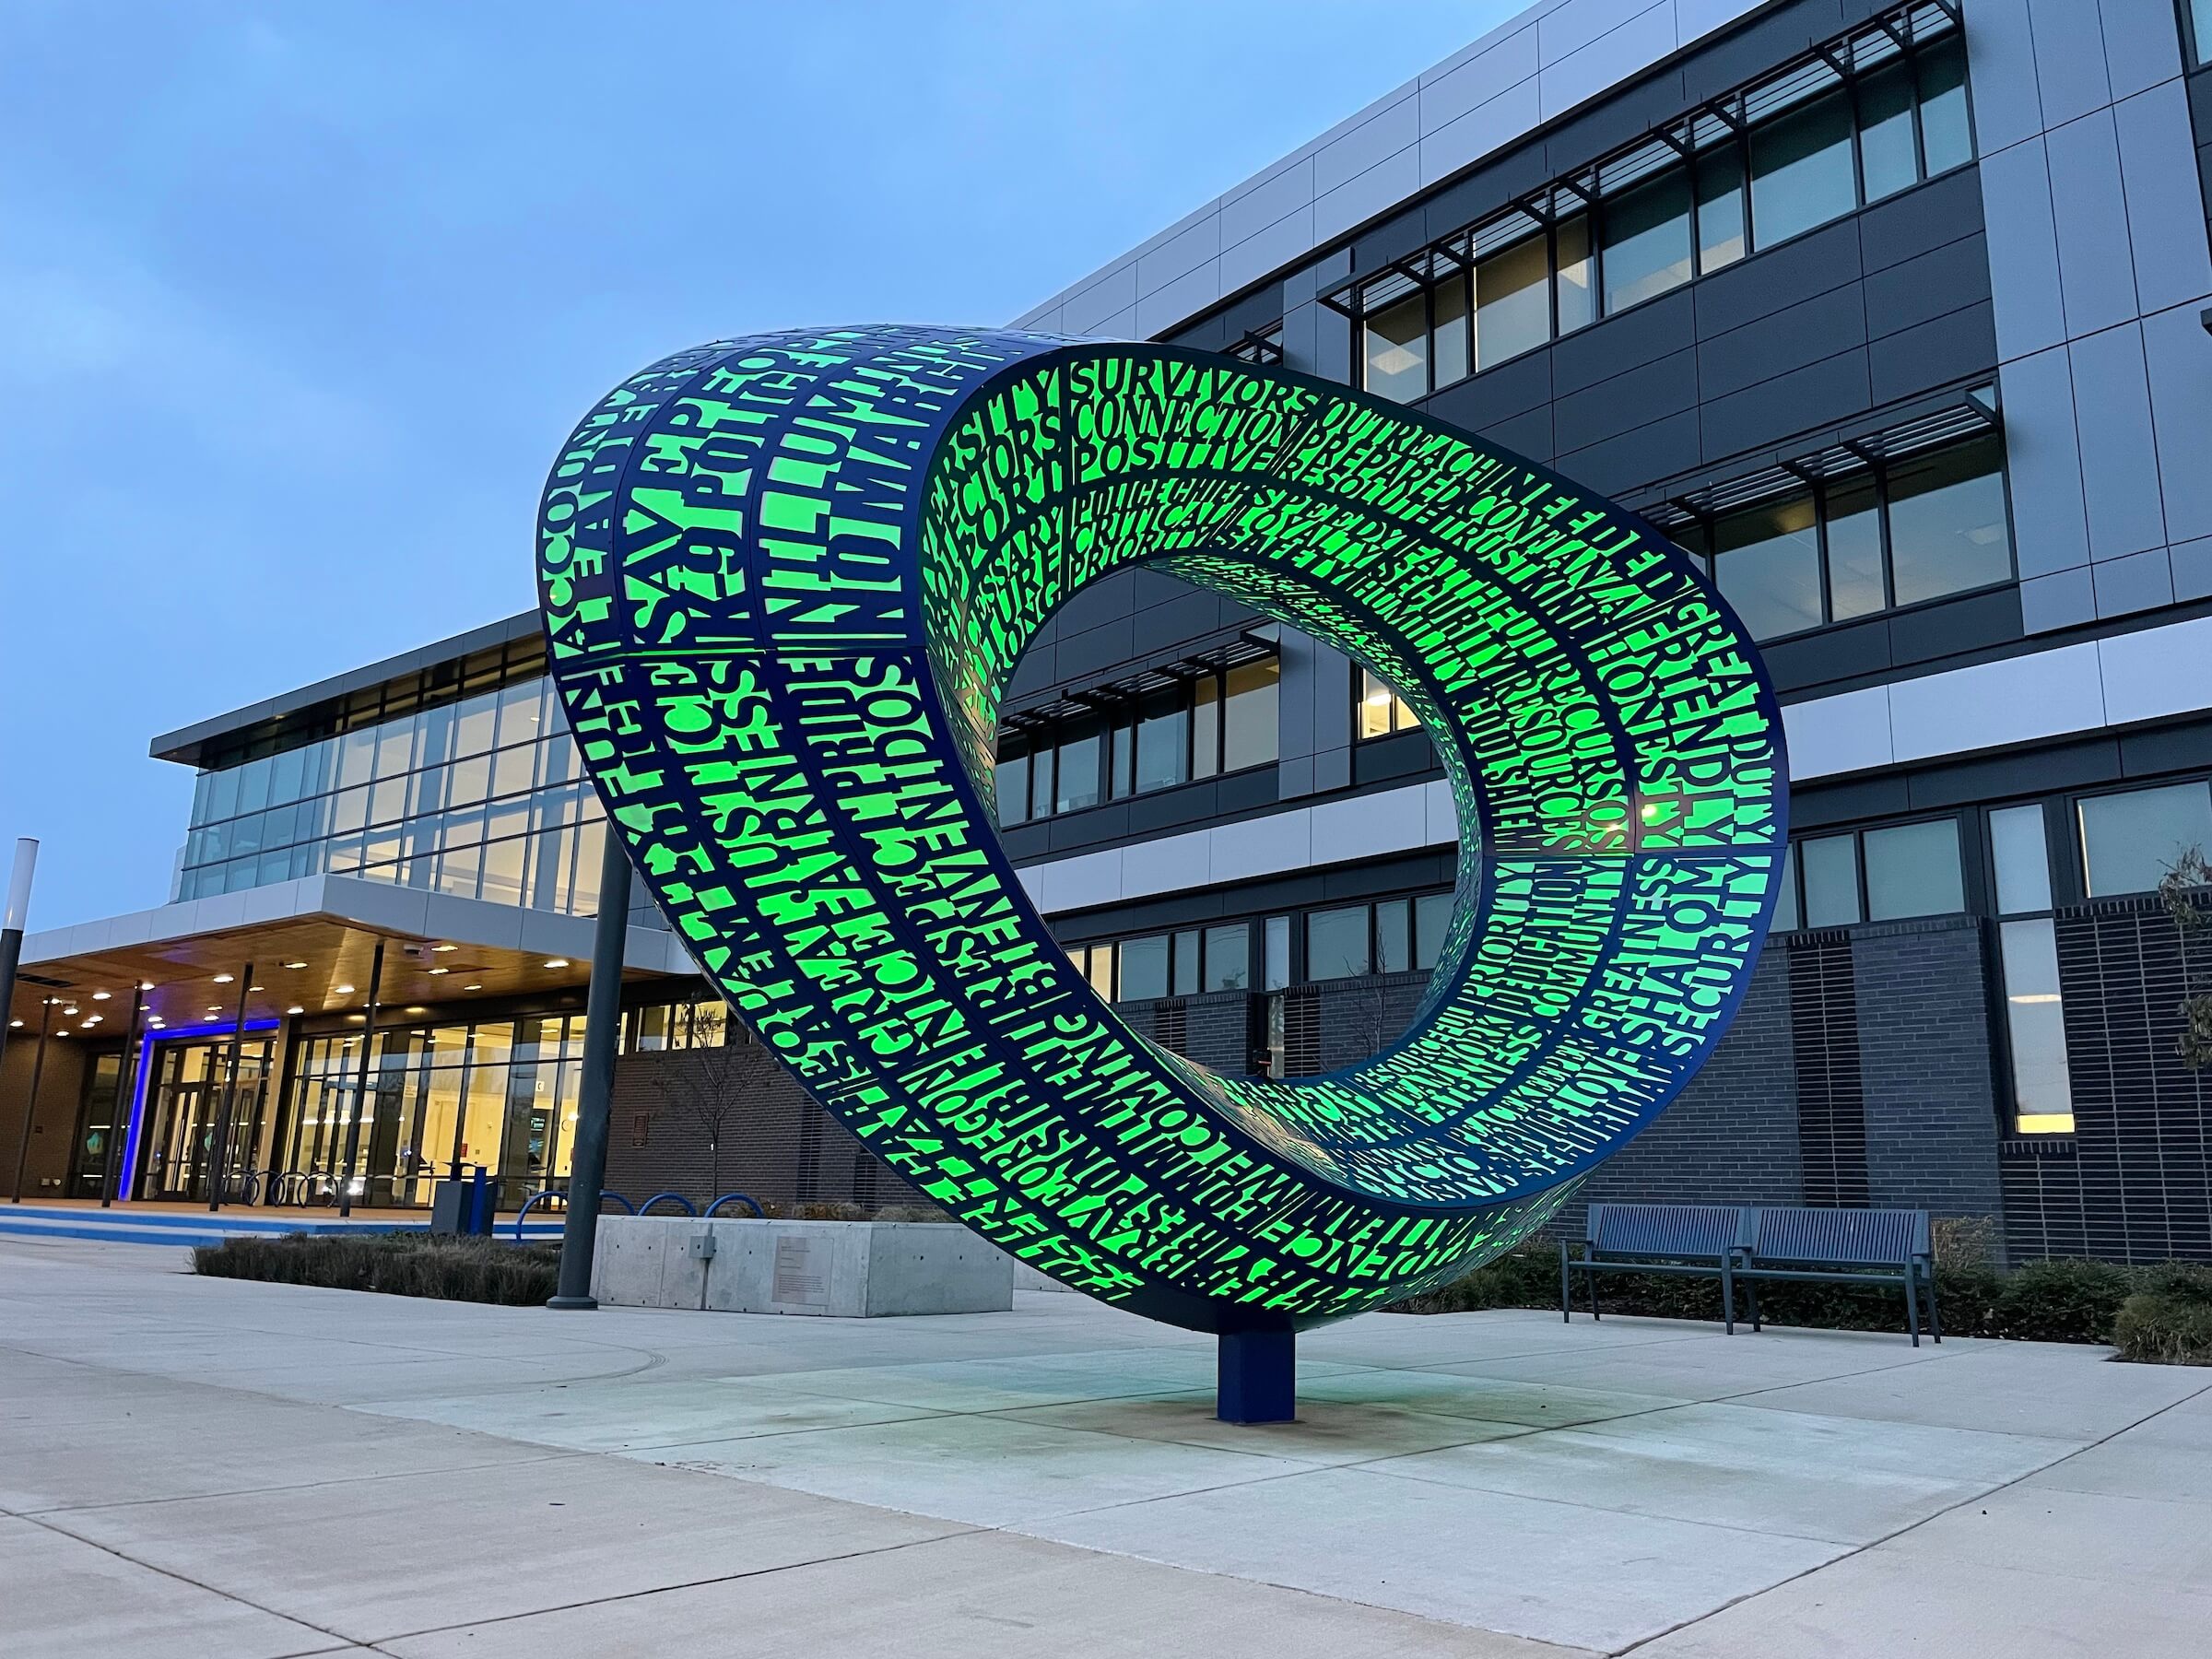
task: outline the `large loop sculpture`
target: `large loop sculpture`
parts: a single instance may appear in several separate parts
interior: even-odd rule
[[[537,566],[553,674],[590,776],[645,882],[708,977],[814,1098],[922,1193],[1029,1264],[1102,1300],[1195,1330],[1283,1333],[1422,1291],[1504,1250],[1551,1217],[1594,1164],[1654,1117],[1710,1053],[1746,989],[1780,880],[1785,840],[1785,768],[1779,711],[1747,632],[1687,558],[1639,520],[1547,471],[1400,406],[1296,373],[1191,350],[939,327],[867,326],[724,340],[664,359],[618,387],[575,429],[543,496]],[[1084,584],[1141,561],[1234,597],[1349,654],[1399,688],[1430,735],[1449,778],[1463,841],[1453,925],[1412,1029],[1371,1060],[1324,1077],[1218,1076],[1135,1034],[1069,964],[995,836],[994,738],[1002,695],[1026,641]]]

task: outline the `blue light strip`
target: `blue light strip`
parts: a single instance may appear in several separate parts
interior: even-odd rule
[[[212,1024],[145,1033],[142,1039],[124,1148],[123,1180],[117,1197],[127,1202],[135,1191],[153,1051],[156,1043],[214,1035],[229,1035],[239,1028],[229,1020]],[[279,1022],[268,1019],[246,1022],[241,1030],[248,1033],[276,1030]]]

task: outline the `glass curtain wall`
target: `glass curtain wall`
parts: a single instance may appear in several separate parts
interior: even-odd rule
[[[584,1018],[577,1013],[394,1029],[376,1032],[370,1056],[369,1107],[361,1118],[352,1174],[353,1202],[368,1206],[427,1206],[433,1181],[447,1176],[454,1165],[485,1167],[498,1182],[498,1202],[507,1208],[569,1173],[571,1135],[580,1094]],[[361,1032],[308,1038],[299,1047],[291,1123],[284,1131],[287,1170],[298,1173],[279,1196],[320,1203],[335,1195],[343,1176],[348,1118],[359,1093]]]
[[[307,745],[199,775],[178,895],[186,900],[322,873],[354,875],[462,897],[580,914],[595,912],[603,818],[548,680],[541,677],[353,729]]]

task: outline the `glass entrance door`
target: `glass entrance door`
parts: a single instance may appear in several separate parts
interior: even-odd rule
[[[154,1061],[157,1084],[150,1096],[146,1145],[135,1195],[145,1200],[205,1201],[210,1194],[211,1165],[229,1104],[224,1159],[229,1178],[226,1198],[242,1198],[261,1135],[265,1086],[272,1050],[268,1040],[250,1037],[240,1045],[235,1079],[230,1073],[228,1041],[160,1047]]]

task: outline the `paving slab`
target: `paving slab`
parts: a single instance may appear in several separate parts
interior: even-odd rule
[[[670,1447],[624,1455],[805,1492],[981,1526],[999,1526],[1313,1471],[1313,1465],[1263,1453],[1125,1438],[1003,1416],[934,1416],[891,1424]]]
[[[1683,1402],[1672,1395],[1597,1390],[1496,1377],[1452,1368],[1438,1370],[1374,1370],[1300,1380],[1300,1399],[1402,1407],[1535,1428],[1557,1428],[1675,1407]]]
[[[620,1452],[694,1442],[886,1422],[931,1414],[921,1408],[798,1392],[756,1378],[693,1378],[544,1385],[515,1393],[363,1403],[356,1408],[363,1412],[477,1430],[541,1446],[593,1452]]]
[[[1215,1396],[1211,1390],[1135,1399],[1119,1399],[1031,1408],[1003,1415],[1017,1419],[1141,1440],[1154,1440],[1279,1457],[1305,1465],[1326,1466],[1360,1463],[1529,1432],[1520,1425],[1381,1404],[1346,1404],[1309,1396],[1300,1399],[1295,1423],[1254,1425],[1224,1423],[1215,1416]]]
[[[1465,1489],[1350,1468],[1317,1470],[1292,1480],[1261,1482],[1023,1524],[1015,1530],[1171,1565],[1272,1583],[1533,1639],[1611,1653],[1842,1555],[1839,1545],[1631,1515],[1501,1493]]]
[[[1688,1405],[1543,1435],[1422,1453],[1369,1465],[1377,1473],[1576,1503],[1596,1508],[1846,1544],[1867,1544],[2053,1463],[2075,1449],[2075,1442],[1704,1405]]]
[[[414,1630],[509,1617],[843,1555],[886,1549],[954,1531],[947,1523],[826,1501],[796,1493],[611,1458],[582,1457],[199,1499],[73,1510],[47,1517],[44,1524],[139,1561],[362,1643]]]
[[[381,1649],[399,1659],[541,1659],[547,1654],[591,1654],[596,1659],[660,1659],[678,1650],[688,1659],[750,1659],[759,1654],[895,1653],[902,1659],[1031,1659],[1080,1654],[1085,1659],[1172,1659],[1181,1655],[1267,1655],[1269,1659],[1594,1659],[1589,1653],[1256,1583],[1199,1575],[1002,1533],[972,1534],[853,1560],[832,1561],[627,1600],[392,1641]],[[682,1630],[680,1647],[659,1632]]]
[[[166,1659],[283,1659],[344,1646],[329,1633],[125,1559],[29,1521],[0,1516],[0,1648],[12,1659],[112,1659],[120,1654],[162,1655]]]

